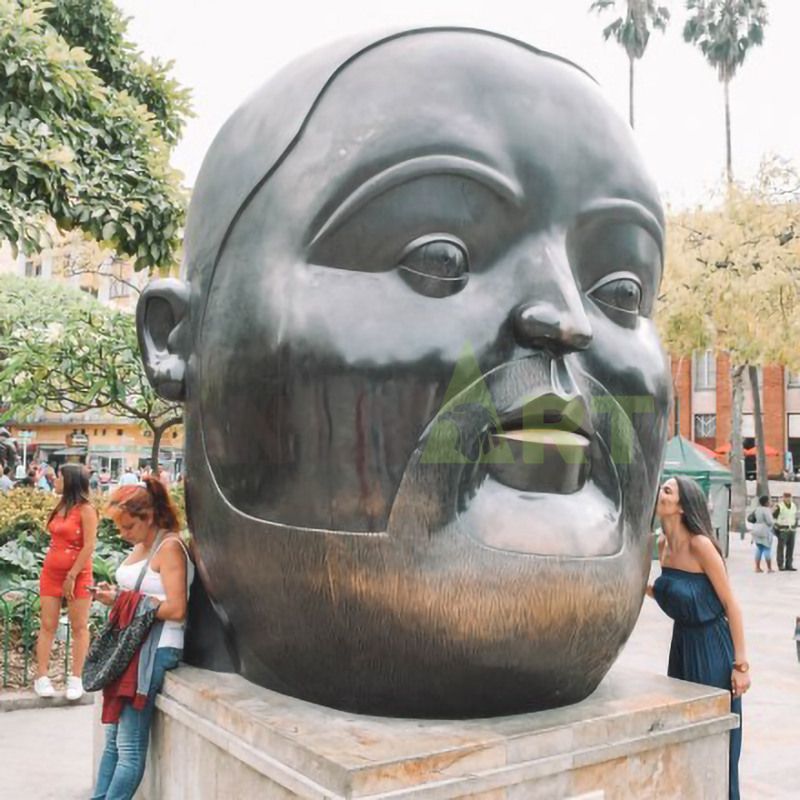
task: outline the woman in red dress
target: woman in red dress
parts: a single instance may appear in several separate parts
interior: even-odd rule
[[[37,645],[37,677],[34,683],[34,691],[41,697],[53,697],[54,689],[47,674],[51,650],[59,619],[62,599],[66,599],[72,635],[72,671],[67,681],[66,698],[75,701],[83,695],[83,689],[80,677],[89,644],[88,620],[91,598],[88,588],[92,581],[92,557],[95,545],[97,528],[97,515],[89,500],[88,471],[81,464],[67,464],[62,467],[55,483],[55,490],[62,496],[49,517],[47,528],[51,536],[51,543],[45,558],[40,580],[40,604],[41,622]]]

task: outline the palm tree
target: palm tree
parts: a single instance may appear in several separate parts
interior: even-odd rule
[[[664,31],[670,18],[670,12],[666,6],[657,6],[654,0],[625,0],[626,10],[625,16],[618,17],[603,30],[603,36],[606,41],[612,37],[625,49],[629,62],[629,119],[631,127],[634,127],[634,61],[643,57],[650,37],[650,25],[654,29]],[[618,0],[593,0],[589,10],[601,13],[616,6]]]
[[[728,183],[733,181],[732,161],[729,86],[738,69],[743,63],[750,48],[763,44],[764,31],[768,18],[765,0],[687,0],[686,7],[690,15],[685,24],[683,32],[684,40],[697,46],[711,66],[715,68],[724,88],[726,147],[726,175]]]
[[[684,40],[697,46],[711,66],[715,68],[724,88],[726,152],[726,178],[729,188],[733,183],[729,86],[751,47],[762,45],[768,17],[765,0],[687,0],[686,7],[689,14],[683,32]],[[731,465],[733,477],[733,497],[746,495],[744,477],[741,429],[745,366],[731,363],[732,396]],[[754,400],[759,486],[766,484],[763,424],[761,417],[756,367],[750,367],[748,371]],[[732,521],[732,528],[744,531],[744,516],[735,512]]]

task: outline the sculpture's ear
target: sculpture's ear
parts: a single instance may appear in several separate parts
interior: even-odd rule
[[[182,281],[172,278],[152,280],[146,287],[139,298],[136,311],[138,341],[148,379],[158,395],[167,400],[179,401],[185,398],[185,376],[188,353],[188,332],[189,286]]]

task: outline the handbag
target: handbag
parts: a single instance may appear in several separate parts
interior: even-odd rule
[[[154,622],[157,609],[157,604],[142,611],[138,607],[131,622],[126,627],[121,628],[109,619],[101,632],[94,640],[89,648],[82,672],[82,682],[85,690],[90,692],[102,689],[119,678],[126,669],[137,651],[147,637]],[[160,531],[139,574],[134,590],[138,592],[149,564],[164,534]]]
[[[747,518],[747,522],[748,522],[755,525],[756,521],[755,509],[748,514]]]

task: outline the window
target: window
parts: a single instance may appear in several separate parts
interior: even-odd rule
[[[123,277],[123,273],[124,265],[122,261],[114,260],[109,273],[109,298],[113,299],[127,297],[131,295],[131,286]]]
[[[693,385],[695,389],[701,390],[716,389],[716,356],[713,350],[707,350],[703,352],[693,354]]]
[[[694,417],[694,433],[695,439],[715,438],[716,434],[716,414],[696,414]]]
[[[122,436],[124,434],[124,430],[120,428],[117,429],[117,434],[118,436]]]
[[[42,266],[40,261],[35,263],[31,260],[26,260],[24,266],[24,271],[25,277],[40,277],[42,273]]]
[[[800,372],[787,371],[788,373],[788,380],[787,382],[789,387],[800,388]]]

